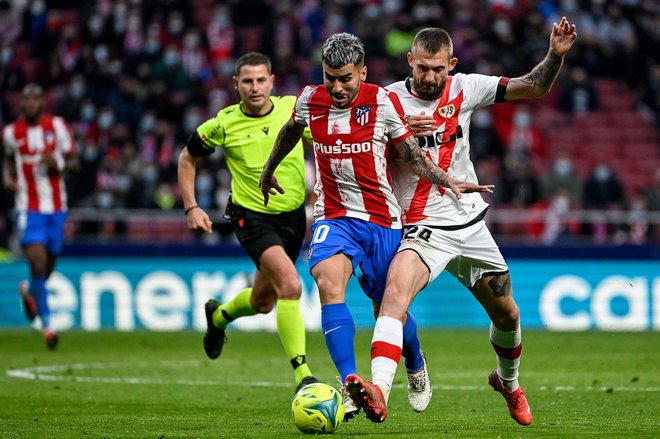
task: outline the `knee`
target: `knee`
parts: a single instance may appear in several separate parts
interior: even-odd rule
[[[256,312],[260,314],[265,314],[270,313],[273,309],[276,302],[275,298],[269,298],[259,298],[253,301],[251,305]]]
[[[492,321],[496,328],[503,330],[510,331],[514,331],[518,328],[520,316],[519,309],[515,303],[512,303],[511,305],[498,310],[492,315]]]
[[[278,298],[288,300],[296,300],[300,299],[302,290],[302,286],[298,277],[296,273],[296,275],[288,276],[282,280],[281,284],[277,286],[277,292]]]

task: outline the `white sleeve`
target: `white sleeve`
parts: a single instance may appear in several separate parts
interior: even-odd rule
[[[53,117],[53,123],[54,129],[56,133],[57,145],[57,149],[62,152],[64,156],[71,154],[74,150],[74,146],[73,137],[70,129],[64,120],[60,117]]]
[[[12,134],[13,130],[13,124],[4,127],[2,131],[2,143],[4,147],[4,154],[7,156],[13,156],[15,152],[16,148],[16,143],[14,138]]]
[[[392,141],[397,142],[411,136],[411,131],[406,122],[405,121],[405,113],[398,97],[395,93],[386,91],[384,88],[379,91],[379,100],[382,100],[383,104],[385,123]]]
[[[309,126],[309,101],[315,89],[314,87],[310,86],[306,86],[299,94],[296,101],[292,115],[295,122],[302,125]]]
[[[464,98],[468,105],[473,110],[494,104],[498,85],[501,77],[495,76],[490,76],[479,74],[458,74],[454,77],[460,79],[462,88],[464,93]]]

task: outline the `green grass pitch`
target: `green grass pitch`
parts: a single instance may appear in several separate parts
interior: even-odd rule
[[[47,351],[38,332],[22,330],[4,330],[0,332],[0,438],[302,438],[292,422],[289,410],[294,388],[293,376],[276,334],[228,331],[229,340],[221,357],[214,362],[204,357],[201,332],[162,333],[146,332],[64,332],[57,352]],[[503,398],[487,386],[487,374],[495,367],[495,358],[485,330],[421,330],[422,345],[427,355],[434,393],[430,407],[422,415],[412,412],[407,404],[404,368],[400,365],[389,406],[389,416],[385,424],[371,424],[364,416],[340,426],[335,437],[429,438],[537,438],[616,438],[660,438],[660,333],[576,333],[524,332],[521,380],[535,417],[532,427],[518,426],[509,416]],[[321,333],[308,334],[308,360],[317,378],[336,386],[335,373]],[[368,376],[370,331],[357,332],[358,371]]]

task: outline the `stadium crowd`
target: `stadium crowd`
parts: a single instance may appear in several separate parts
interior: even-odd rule
[[[303,84],[323,82],[318,64],[320,43],[332,33],[346,31],[358,35],[366,46],[368,81],[385,86],[410,74],[405,56],[417,31],[425,26],[443,26],[452,34],[458,71],[514,76],[524,74],[532,61],[544,58],[549,24],[567,15],[579,30],[575,49],[569,54],[553,94],[532,106],[505,104],[475,113],[471,133],[472,154],[481,182],[497,185],[495,194],[488,200],[493,206],[545,211],[541,224],[531,224],[525,232],[551,244],[565,235],[586,234],[598,242],[614,241],[640,243],[660,239],[660,232],[643,220],[649,212],[660,212],[660,169],[632,187],[620,177],[617,161],[605,160],[578,167],[570,149],[557,154],[551,134],[581,115],[603,111],[601,80],[628,94],[636,128],[652,129],[652,144],[642,154],[659,164],[660,86],[660,7],[655,0],[580,1],[576,0],[445,0],[338,0],[334,1],[214,0],[61,0],[55,5],[44,0],[0,0],[0,127],[18,117],[20,92],[27,82],[38,82],[46,89],[48,110],[65,118],[73,128],[80,154],[81,172],[68,178],[69,200],[71,208],[151,208],[167,211],[181,207],[176,171],[177,156],[187,137],[200,123],[237,99],[230,82],[236,58],[248,51],[260,51],[272,59],[278,95],[297,94]],[[204,209],[225,209],[230,175],[220,153],[215,153],[197,170],[197,200]],[[569,210],[629,211],[630,220],[615,224],[593,221],[587,226],[564,221]],[[563,116],[550,125],[538,113],[547,108]],[[11,207],[12,194],[2,193],[3,218]],[[580,149],[581,140],[572,138],[573,148]],[[310,177],[314,168],[308,160]]]

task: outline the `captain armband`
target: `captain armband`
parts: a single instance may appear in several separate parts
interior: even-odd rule
[[[506,102],[505,97],[506,92],[508,83],[509,83],[510,79],[506,77],[500,77],[496,90],[495,103],[501,103]]]
[[[186,143],[186,146],[190,155],[194,157],[206,157],[211,155],[216,150],[207,148],[204,143],[197,133],[198,132],[193,132],[188,139]]]

